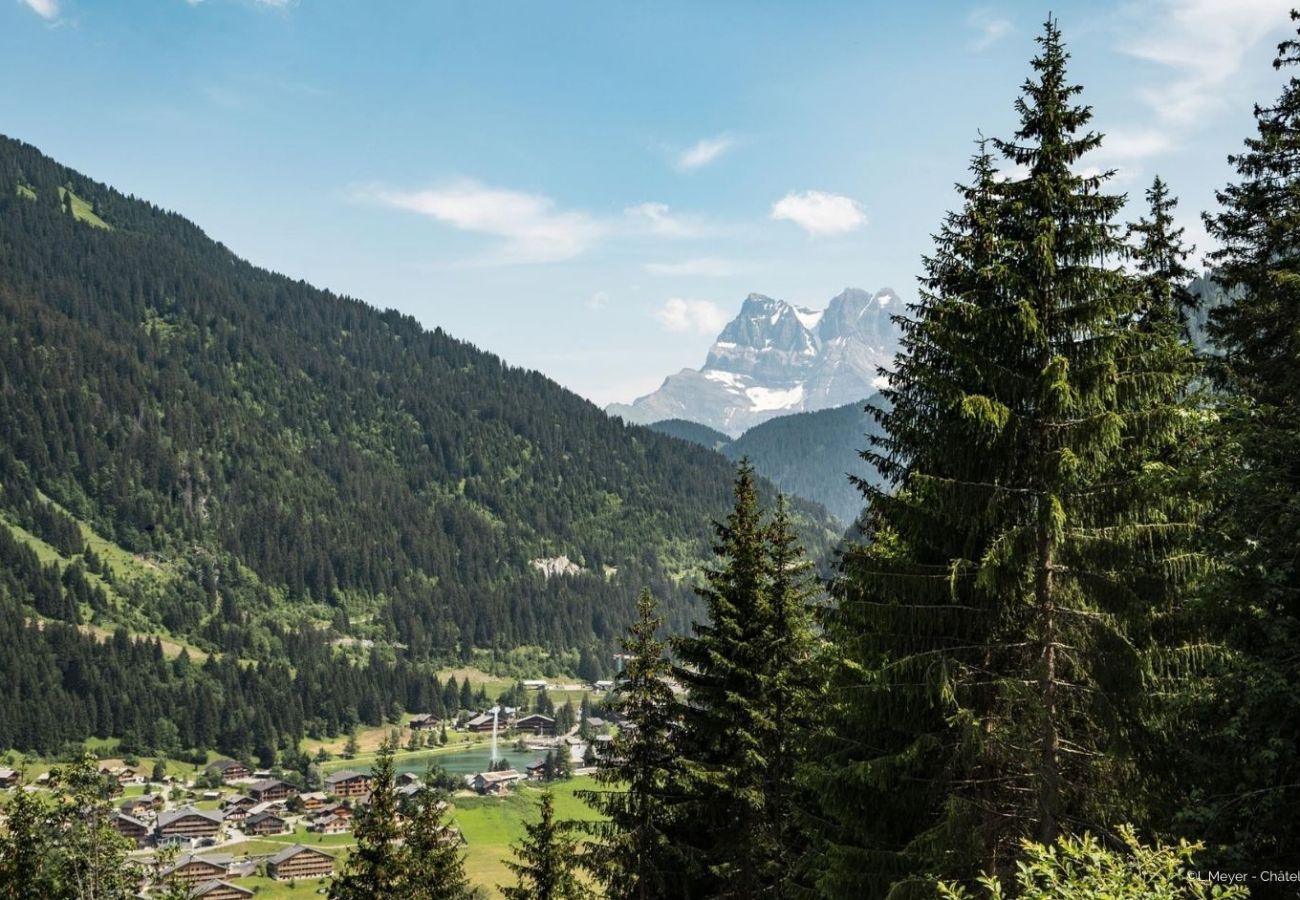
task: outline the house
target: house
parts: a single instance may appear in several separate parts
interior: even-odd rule
[[[555,722],[554,718],[540,714],[534,713],[518,719],[514,724],[514,728],[519,731],[540,735],[555,735]]]
[[[2,767],[0,770],[0,788],[12,788],[17,786],[21,778],[21,773],[17,770],[7,767]]]
[[[441,720],[431,714],[418,714],[411,719],[408,725],[414,731],[435,729],[441,725]]]
[[[352,809],[340,802],[333,802],[315,811],[315,817],[320,818],[329,815],[337,815],[349,819],[352,815]]]
[[[193,885],[231,877],[230,866],[233,857],[226,855],[206,855],[184,854],[177,857],[173,864],[162,870],[161,877],[169,880],[187,885]]]
[[[154,808],[153,798],[148,796],[139,796],[124,800],[120,805],[121,812],[129,816],[139,818],[146,815],[152,815]]]
[[[598,680],[594,682],[593,686],[596,691],[607,692],[613,689],[615,683],[611,680]]]
[[[248,792],[251,797],[258,802],[273,802],[286,800],[298,793],[298,788],[280,779],[274,778],[267,778],[256,782],[248,787]]]
[[[527,766],[525,770],[528,780],[539,781],[544,779],[546,766],[544,760],[538,760]]]
[[[466,730],[478,733],[490,733],[498,727],[499,719],[491,713],[483,713],[472,718],[465,723]],[[504,724],[503,720],[500,724]]]
[[[327,791],[339,797],[357,797],[370,792],[372,780],[370,776],[350,770],[344,770],[325,776],[324,783]]]
[[[157,832],[160,839],[173,838],[184,838],[188,839],[210,837],[214,837],[219,833],[223,820],[222,814],[216,811],[202,810],[188,806],[159,814]]]
[[[263,836],[284,833],[288,827],[285,819],[268,810],[248,816],[241,829],[247,834]]]
[[[599,717],[589,716],[585,719],[585,723],[589,728],[598,730],[606,727],[609,723],[605,720]]]
[[[190,900],[247,900],[254,897],[254,891],[219,880],[213,880],[196,885],[191,888],[189,895]]]
[[[501,771],[479,773],[470,780],[470,786],[477,792],[481,794],[501,794],[507,792],[510,785],[525,778],[522,774],[512,768]]]
[[[350,819],[337,815],[331,814],[314,820],[309,829],[322,834],[335,834],[347,832],[351,827]]]
[[[303,810],[312,811],[322,808],[328,801],[327,795],[321,791],[301,793],[297,798]]]
[[[236,805],[227,807],[224,811],[223,816],[225,821],[237,824],[242,823],[248,819],[250,815],[250,810],[246,807]]]
[[[150,826],[141,820],[123,812],[115,812],[109,816],[109,824],[119,835],[135,842],[136,848],[141,848],[147,845],[150,834]]]
[[[523,687],[527,690],[535,690],[539,691],[547,688],[547,682],[543,679],[529,679],[522,682]]]
[[[217,773],[223,782],[229,782],[234,780],[251,778],[253,773],[250,767],[243,763],[229,759],[219,759],[208,765],[206,771]]]
[[[302,878],[315,878],[332,874],[334,866],[334,857],[326,852],[300,844],[297,844],[278,853],[268,859],[266,869],[268,877],[277,880],[290,880]]]
[[[228,796],[223,802],[223,809],[228,810],[238,808],[247,811],[257,803],[254,799],[246,795],[241,795]]]

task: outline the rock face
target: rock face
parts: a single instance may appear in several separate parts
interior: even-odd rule
[[[702,369],[686,369],[667,378],[659,389],[628,404],[611,404],[606,410],[631,422],[646,424],[667,419],[682,419],[703,424],[734,437],[762,421],[794,412],[821,410],[861,400],[881,387],[878,368],[890,364],[897,349],[899,333],[890,317],[901,309],[901,302],[892,290],[885,289],[873,294],[850,287],[831,300],[825,311],[810,310],[755,293],[746,298],[739,315],[726,326],[710,350]]]

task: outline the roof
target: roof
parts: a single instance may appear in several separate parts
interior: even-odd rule
[[[164,876],[172,873],[187,865],[194,863],[204,863],[224,870],[228,869],[234,857],[229,854],[182,854],[176,858],[172,864],[162,871]]]
[[[263,811],[249,817],[245,824],[248,825],[254,825],[260,822],[270,819],[274,819],[282,823],[286,820],[272,811]]]
[[[325,777],[324,782],[327,784],[335,784],[356,779],[364,779],[369,780],[371,776],[352,770],[340,770]]]
[[[218,759],[207,766],[208,769],[215,769],[223,771],[233,767],[239,767],[247,769],[250,768],[243,763],[230,759]]]
[[[281,779],[275,778],[267,778],[256,782],[249,786],[250,792],[263,792],[271,789],[277,786],[283,786],[293,788],[293,786]]]
[[[303,852],[308,852],[334,859],[333,855],[317,848],[311,847],[301,844],[296,844],[272,856],[268,859],[268,863],[278,865]]]
[[[149,827],[148,825],[135,817],[123,812],[115,812],[110,816],[110,820],[121,820],[138,827],[147,831]]]
[[[476,780],[481,780],[486,784],[490,784],[522,779],[521,773],[513,769],[506,770],[480,773],[475,776]]]
[[[200,898],[209,893],[219,888],[231,889],[249,897],[254,897],[254,891],[243,887],[219,880],[213,880],[198,884],[191,888],[189,896],[192,898]]]
[[[494,721],[495,716],[485,713],[484,713],[471,718],[466,723],[466,727],[472,727],[478,725],[483,725]]]
[[[554,724],[555,720],[554,718],[538,713],[534,713],[526,716],[522,717],[516,721],[516,725],[535,720],[539,720],[547,723]]]
[[[220,825],[223,820],[222,814],[214,810],[201,810],[191,806],[187,806],[178,809],[162,813],[158,818],[158,826],[162,828],[178,820],[191,816],[199,816]]]

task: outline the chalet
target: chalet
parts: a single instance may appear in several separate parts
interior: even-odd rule
[[[547,682],[543,679],[529,679],[522,682],[523,687],[527,690],[535,690],[539,691],[547,688]]]
[[[21,773],[13,768],[4,767],[0,769],[0,788],[11,788],[15,787],[19,784],[21,777]]]
[[[223,820],[222,814],[216,811],[202,810],[192,807],[184,807],[159,814],[157,832],[160,839],[175,838],[199,838],[214,837],[219,833]]]
[[[327,795],[321,791],[301,793],[297,799],[303,810],[308,811],[315,811],[325,806],[328,801]]]
[[[249,795],[258,802],[273,802],[286,800],[298,793],[298,789],[285,781],[275,778],[267,778],[251,784],[248,788]]]
[[[540,714],[534,713],[518,719],[514,724],[514,728],[519,731],[539,735],[555,735],[555,722],[554,718]]]
[[[141,848],[147,845],[150,835],[150,826],[131,815],[121,812],[115,812],[109,816],[109,824],[119,835],[135,842],[137,848]]]
[[[220,880],[213,880],[196,885],[190,889],[188,897],[192,900],[247,900],[255,895],[253,890],[234,885]]]
[[[490,713],[483,713],[468,720],[465,724],[466,730],[478,733],[491,733],[498,725],[499,721],[497,717]],[[503,720],[500,724],[504,724]]]
[[[327,791],[339,797],[356,797],[370,792],[372,780],[370,776],[350,770],[344,770],[332,773],[325,777],[324,782]]]
[[[528,780],[540,781],[544,779],[546,766],[544,760],[538,760],[524,768]]]
[[[147,815],[152,815],[154,808],[153,798],[146,796],[127,798],[120,805],[121,812],[129,816],[133,816],[138,818]]]
[[[279,881],[303,878],[315,878],[332,874],[334,866],[334,856],[323,851],[299,844],[281,851],[268,859],[266,869],[268,877]]]
[[[332,814],[314,820],[309,829],[322,834],[335,834],[347,832],[351,827],[350,819]]]
[[[245,764],[231,759],[219,759],[207,766],[207,771],[217,773],[223,781],[228,782],[240,779],[252,778],[253,771]]]
[[[594,682],[593,686],[596,691],[607,692],[613,689],[615,683],[611,680],[598,680]]]
[[[284,833],[288,827],[285,819],[269,811],[263,811],[248,817],[241,828],[247,834],[263,836]]]
[[[351,817],[352,811],[349,807],[340,802],[333,802],[315,811],[315,817],[319,818],[328,815],[336,815],[347,818]]]
[[[596,729],[601,729],[607,726],[609,723],[601,717],[589,716],[585,719],[585,723],[589,728]]]
[[[187,885],[193,885],[226,878],[231,876],[230,868],[232,859],[229,855],[206,855],[184,854],[177,857],[173,864],[162,870],[161,877],[171,881]]]
[[[441,720],[431,714],[420,714],[413,717],[407,725],[413,730],[431,730],[435,729],[441,725]]]
[[[250,812],[248,808],[241,806],[228,806],[223,812],[224,821],[239,824],[247,820],[250,816]]]
[[[507,792],[510,785],[525,778],[522,774],[512,768],[501,771],[479,773],[472,778],[469,785],[477,792],[481,794],[502,794]]]

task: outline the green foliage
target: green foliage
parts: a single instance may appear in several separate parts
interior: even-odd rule
[[[393,761],[395,748],[389,740],[381,744],[372,772],[372,787],[370,803],[356,812],[353,830],[356,846],[348,856],[345,868],[330,884],[329,900],[378,900],[382,898],[399,898],[406,873],[402,849],[397,842],[401,834],[397,819],[398,809]]]
[[[879,418],[885,430],[865,456],[889,481],[884,487],[862,484],[871,508],[866,542],[848,551],[825,629],[842,656],[831,667],[828,717],[837,727],[821,740],[807,776],[821,847],[811,865],[824,892],[837,896],[923,896],[934,878],[1008,872],[1029,836],[1051,843],[1064,825],[1098,828],[1146,816],[1150,791],[1139,764],[1149,740],[1151,661],[1162,649],[1161,625],[1173,612],[1181,580],[1199,567],[1193,546],[1197,511],[1177,473],[1177,449],[1201,422],[1186,405],[1192,357],[1155,302],[1161,268],[1134,279],[1119,266],[1127,251],[1115,220],[1125,198],[1105,193],[1106,176],[1077,175],[1080,158],[1101,143],[1066,73],[1067,55],[1056,24],[1049,20],[1016,107],[1021,123],[1014,140],[992,142],[1003,159],[1024,174],[1001,179],[985,141],[972,162],[972,184],[961,189],[962,209],[947,216],[937,237]]]
[[[752,468],[742,460],[735,483],[735,505],[725,522],[717,523],[716,566],[707,569],[701,590],[709,617],[674,645],[681,662],[673,674],[686,690],[678,744],[686,768],[674,791],[681,795],[673,843],[694,883],[688,894],[724,892],[743,897],[790,897],[805,840],[797,814],[795,774],[817,694],[810,607],[816,591],[782,499],[769,520],[759,505]]]
[[[995,877],[981,877],[979,895],[994,900],[1012,896],[1025,900],[1114,900],[1118,898],[1142,898],[1146,900],[1236,900],[1250,896],[1245,886],[1212,885],[1200,879],[1191,867],[1193,858],[1202,847],[1183,842],[1175,847],[1145,847],[1137,839],[1132,829],[1126,826],[1118,829],[1125,846],[1124,852],[1109,849],[1087,832],[1079,839],[1067,835],[1051,846],[1026,841],[1014,878],[1014,888]],[[945,883],[938,886],[941,900],[972,900],[977,895],[959,885]]]
[[[677,704],[668,678],[671,671],[666,644],[656,636],[662,624],[653,595],[645,589],[638,600],[638,615],[621,647],[627,661],[610,704],[625,724],[597,760],[597,789],[579,791],[576,795],[602,816],[601,820],[579,823],[578,827],[596,839],[585,847],[582,863],[604,889],[606,897],[642,900],[672,897],[683,862],[672,841],[681,798],[673,794],[683,775],[675,738]]]
[[[415,808],[407,823],[403,848],[403,887],[400,896],[414,900],[433,898],[440,900],[467,900],[472,896],[465,870],[459,832],[447,822],[447,804],[441,791],[437,789],[435,776],[431,773],[415,800]]]
[[[569,832],[569,826],[555,819],[553,798],[549,791],[542,795],[539,822],[526,825],[526,837],[514,848],[515,860],[506,863],[517,879],[516,885],[500,887],[507,900],[580,900],[590,895],[576,876],[579,859],[575,840]]]

